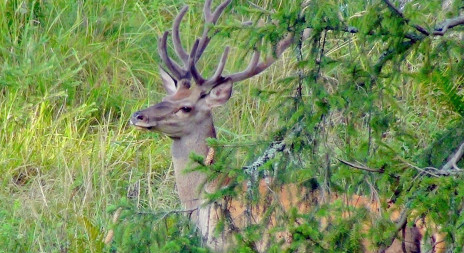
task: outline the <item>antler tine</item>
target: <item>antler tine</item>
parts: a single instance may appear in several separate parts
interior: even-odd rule
[[[191,74],[195,81],[198,85],[202,85],[205,81],[205,80],[198,71],[195,64],[196,63],[195,58],[196,53],[198,49],[199,44],[199,40],[197,39],[196,39],[191,52],[189,56],[188,63],[188,68]]]
[[[211,23],[215,24],[224,10],[230,3],[233,0],[227,0],[223,2],[219,5],[218,6],[212,14],[211,10],[211,6],[212,0],[206,0],[205,3],[204,7],[204,11],[205,19],[206,23]]]
[[[275,53],[276,58],[272,57],[274,56],[269,56],[265,61],[258,64],[255,70],[255,74],[253,75],[256,75],[260,73],[266,69],[276,61],[281,55],[292,43],[294,38],[293,34],[289,34],[284,38],[278,42],[277,47]]]
[[[163,36],[159,39],[158,46],[158,50],[160,57],[174,77],[178,79],[193,77],[198,84],[201,85],[206,81],[197,70],[195,65],[203,53],[211,38],[208,35],[211,25],[215,24],[225,9],[230,3],[233,0],[224,0],[212,13],[211,8],[212,0],[205,0],[204,8],[205,26],[201,39],[195,41],[195,44],[189,56],[182,45],[180,37],[180,23],[188,10],[188,6],[184,6],[174,20],[172,27],[172,38],[175,51],[177,55],[183,63],[183,68],[175,61],[169,57],[167,47],[167,39],[169,32],[164,32]],[[210,82],[214,82],[221,78],[221,76],[229,50],[227,47],[216,71]]]
[[[207,31],[206,28],[203,32],[202,36],[199,43],[199,48],[200,48],[197,53],[195,57],[195,61],[198,61],[206,48],[210,41],[210,38],[207,36],[209,29]]]
[[[248,67],[245,71],[230,75],[223,78],[229,78],[233,82],[238,82],[259,74],[273,64],[280,56],[291,44],[293,40],[293,34],[289,34],[284,38],[278,42],[275,54],[276,57],[272,56],[267,57],[265,61],[258,63],[259,55],[256,51]]]
[[[175,78],[180,79],[186,74],[184,70],[182,70],[180,66],[178,64],[171,60],[172,59],[168,56],[167,49],[167,37],[169,33],[167,30],[159,40],[158,45],[158,52],[161,58],[164,62]]]
[[[219,5],[217,7],[212,14],[211,10],[211,6],[212,0],[206,0],[204,6],[205,26],[199,45],[199,49],[196,56],[195,61],[198,61],[209,43],[210,39],[208,35],[211,25],[215,25],[217,21],[221,15],[224,11],[226,7],[230,4],[232,0],[227,0],[223,2]]]
[[[221,76],[225,66],[227,59],[229,51],[229,47],[227,46],[224,51],[220,61],[216,70],[214,74],[210,79],[205,82],[205,86],[213,86],[218,83],[222,76]]]
[[[203,8],[204,12],[205,20],[206,22],[210,22],[211,18],[212,20],[211,6],[212,0],[205,0],[204,9]]]
[[[214,24],[216,23],[219,18],[222,14],[226,7],[230,4],[232,0],[227,0],[225,1],[219,5],[218,6],[213,13],[213,16],[211,21],[210,22]]]
[[[241,72],[233,74],[225,78],[229,78],[233,81],[231,82],[237,82],[248,78],[254,75],[255,70],[257,66],[260,56],[260,52],[255,50],[251,60],[249,64],[245,70]]]
[[[185,51],[181,44],[179,28],[181,22],[185,14],[188,10],[188,6],[186,4],[181,10],[175,19],[173,25],[172,30],[172,36],[174,47],[175,50],[180,59],[183,61],[184,65],[187,65],[189,56]]]

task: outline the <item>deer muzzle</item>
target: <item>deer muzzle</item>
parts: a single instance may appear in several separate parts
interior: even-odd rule
[[[152,106],[146,109],[135,112],[132,116],[130,120],[131,124],[138,128],[150,130],[155,130],[159,123],[161,121],[165,119],[174,112],[176,111],[176,107],[172,103],[166,102],[162,102]]]

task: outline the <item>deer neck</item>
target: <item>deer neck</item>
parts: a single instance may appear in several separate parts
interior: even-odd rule
[[[201,203],[201,195],[202,191],[201,186],[205,183],[206,177],[204,173],[197,171],[188,172],[185,170],[195,168],[196,164],[190,160],[190,154],[193,153],[206,157],[209,149],[206,142],[206,138],[216,138],[215,129],[211,115],[199,125],[195,127],[197,130],[188,135],[178,138],[174,138],[171,151],[177,189],[183,207],[187,209],[193,209],[198,207]]]

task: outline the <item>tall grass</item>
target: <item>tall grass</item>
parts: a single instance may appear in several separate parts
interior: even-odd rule
[[[163,96],[157,71],[157,37],[170,26],[173,17],[185,2],[192,7],[182,25],[184,45],[190,46],[202,27],[199,21],[203,1],[157,1],[59,1],[1,1],[0,6],[0,135],[0,204],[0,252],[56,252],[60,251],[97,252],[103,250],[102,240],[111,222],[106,208],[126,197],[138,206],[159,209],[175,208],[178,204],[175,192],[169,152],[169,140],[157,134],[137,132],[127,124],[131,113],[158,100]],[[273,125],[264,119],[259,114],[266,114],[272,109],[270,105],[252,101],[250,95],[252,87],[263,84],[268,86],[285,73],[285,69],[238,85],[233,101],[228,108],[220,109],[217,114],[219,134],[230,139],[258,138],[257,134]],[[234,44],[232,39],[211,44],[203,62],[206,74],[216,67],[205,64],[217,60],[225,43]],[[237,50],[229,57],[228,69],[242,69],[244,53]]]
[[[128,119],[133,112],[161,100],[163,93],[158,74],[157,37],[165,30],[169,30],[173,18],[185,3],[191,7],[181,26],[183,43],[189,49],[203,27],[201,16],[203,0],[69,1],[16,1],[0,1],[0,248],[0,252],[98,252],[105,249],[102,240],[112,222],[107,208],[122,201],[129,201],[137,207],[155,210],[172,209],[178,206],[169,154],[170,139],[156,133],[138,132],[129,126]],[[293,75],[294,53],[289,51],[286,56],[260,76],[235,85],[233,97],[226,106],[214,112],[219,136],[233,142],[261,140],[277,126],[275,102],[280,99],[272,96],[266,101],[258,99],[252,95],[256,87],[265,90],[282,90],[281,78]],[[398,102],[405,112],[400,120],[406,122],[408,130],[415,131],[425,143],[455,116],[437,103],[429,104],[435,94],[422,84],[405,83],[400,90],[390,91],[402,95]],[[225,70],[231,72],[243,69],[246,65],[246,53],[241,51],[235,35],[213,40],[198,66],[206,75],[211,74],[226,44],[233,46]],[[281,0],[254,1],[260,6],[279,5],[286,2]],[[335,59],[344,57],[339,47],[327,53]],[[340,121],[335,115],[331,125],[345,127]],[[355,40],[350,45],[357,51],[361,47]],[[236,19],[249,20],[232,11]],[[356,52],[363,57],[371,57],[370,53]],[[246,163],[241,158],[236,163]]]

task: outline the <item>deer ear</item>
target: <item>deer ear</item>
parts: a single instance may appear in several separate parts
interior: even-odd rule
[[[225,103],[229,100],[231,96],[233,83],[230,80],[217,86],[212,89],[209,94],[206,98],[206,104],[211,108],[223,105]]]
[[[174,94],[177,90],[177,81],[167,72],[160,66],[159,68],[160,74],[163,84],[163,86],[166,91],[168,95],[170,95]]]

